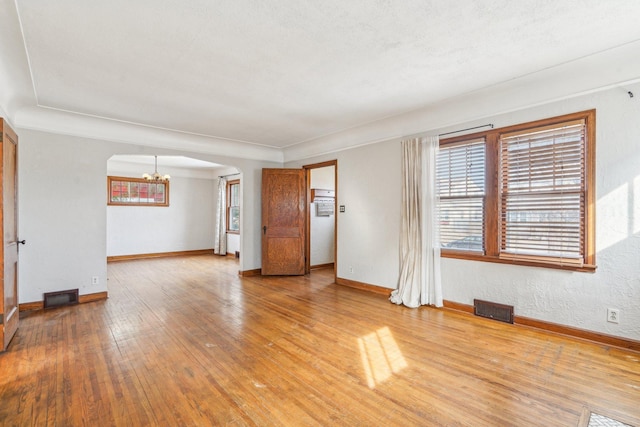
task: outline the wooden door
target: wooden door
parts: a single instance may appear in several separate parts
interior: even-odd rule
[[[0,118],[0,126],[2,126],[2,150],[0,150],[2,170],[0,176],[2,183],[0,187],[2,194],[0,212],[1,221],[0,225],[3,237],[2,256],[0,260],[0,266],[3,282],[0,291],[0,323],[2,323],[0,338],[2,345],[1,351],[6,350],[18,327],[19,312],[18,301],[18,256],[17,221],[17,134]]]
[[[262,178],[262,275],[305,275],[305,236],[306,214],[306,172],[301,169],[263,169]]]

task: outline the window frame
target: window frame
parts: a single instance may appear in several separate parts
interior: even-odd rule
[[[229,234],[240,234],[240,229],[238,223],[238,230],[234,230],[230,229],[230,221],[231,215],[230,213],[232,208],[238,208],[239,215],[240,217],[240,179],[233,180],[227,181],[226,188],[226,232]],[[231,190],[233,185],[238,185],[238,205],[231,205]]]
[[[169,201],[170,187],[169,181],[163,181],[156,184],[163,184],[165,187],[164,193],[165,197],[163,202],[135,202],[113,201],[112,186],[112,181],[117,181],[133,183],[144,183],[148,184],[155,183],[142,178],[137,178],[117,176],[107,176],[107,205],[112,206],[132,206],[155,207],[169,207],[170,205]]]
[[[595,133],[596,120],[595,109],[575,113],[479,132],[440,140],[440,147],[475,139],[485,138],[485,159],[486,163],[484,225],[484,252],[478,252],[441,248],[441,257],[529,266],[544,267],[575,271],[594,272],[596,268],[595,251]],[[500,251],[501,221],[500,142],[501,135],[524,131],[534,128],[556,125],[577,120],[585,120],[585,140],[584,153],[585,159],[584,186],[585,200],[584,217],[581,223],[584,231],[582,263],[568,263],[558,258],[532,255],[506,256]]]

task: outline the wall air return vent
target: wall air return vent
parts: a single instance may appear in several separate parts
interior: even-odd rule
[[[513,306],[506,305],[482,300],[474,299],[474,314],[478,316],[513,324],[514,322],[514,310]]]
[[[44,309],[53,308],[63,306],[78,304],[78,289],[71,289],[73,290],[58,291],[54,292],[44,293]]]

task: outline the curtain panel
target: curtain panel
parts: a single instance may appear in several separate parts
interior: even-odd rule
[[[415,138],[401,141],[402,155],[402,194],[400,245],[400,269],[397,289],[391,293],[390,302],[416,308],[423,305],[442,306],[442,294],[440,272],[440,248],[438,226],[438,199],[436,189],[435,167],[439,141],[437,137]]]
[[[214,244],[214,253],[219,255],[226,256],[227,252],[226,225],[226,207],[227,203],[226,198],[226,191],[227,181],[224,177],[220,177],[218,183],[218,199],[216,217],[216,224]]]

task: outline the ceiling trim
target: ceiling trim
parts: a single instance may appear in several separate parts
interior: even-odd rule
[[[181,150],[204,154],[225,156],[253,160],[261,160],[283,163],[283,154],[281,149],[261,145],[206,136],[112,120],[48,108],[40,107],[27,107],[19,110],[15,115],[15,126],[19,128],[115,142],[176,150]]]
[[[362,146],[400,138],[410,135],[439,133],[443,129],[489,118],[494,116],[561,101],[596,92],[640,82],[640,40],[549,68],[456,97],[419,109],[386,118],[298,144],[283,148],[285,162],[307,159]],[[626,90],[621,89],[621,93],[626,94]]]

